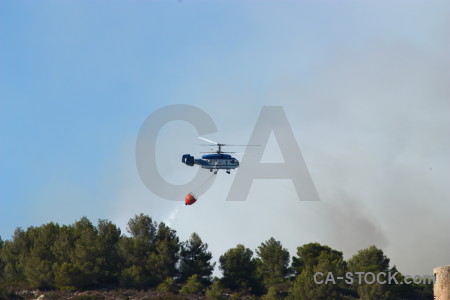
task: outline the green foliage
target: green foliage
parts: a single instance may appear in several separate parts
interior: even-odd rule
[[[73,264],[68,262],[64,262],[60,264],[59,263],[55,263],[52,268],[53,268],[53,272],[55,277],[55,287],[56,287],[62,290],[75,290],[77,285],[79,281],[78,277],[79,277],[81,273],[79,269]]]
[[[349,272],[372,272],[377,275],[380,272],[389,272],[389,259],[384,254],[382,250],[377,248],[374,246],[370,246],[370,247],[359,251],[348,260],[348,268]],[[355,279],[354,285],[361,300],[379,299],[381,300],[390,298],[389,287],[388,285],[382,285],[376,282],[372,284],[368,284],[363,281],[360,285]]]
[[[207,251],[208,247],[208,244],[202,242],[201,238],[194,232],[188,240],[181,245],[180,258],[180,281],[185,282],[191,275],[198,274],[204,284],[209,284],[211,281],[211,275],[213,271],[215,264],[211,264],[212,255],[211,252]]]
[[[138,266],[132,266],[123,270],[120,274],[120,284],[122,287],[131,288],[139,288],[137,289],[143,288],[149,285],[150,283],[150,278],[142,267]]]
[[[80,273],[78,277],[77,287],[84,288],[97,285],[101,276],[101,272],[102,272],[100,264],[101,257],[97,247],[98,231],[86,217],[84,217],[76,222],[75,225],[74,235],[76,238],[74,246],[76,247],[71,260],[78,269]]]
[[[416,299],[414,296],[415,292],[414,291],[413,285],[399,284],[392,284],[388,286],[388,288],[390,297],[388,298],[393,299]],[[398,282],[400,282],[404,280],[404,276],[397,270],[396,266],[394,266],[388,271],[392,274],[399,273],[394,277],[396,278]]]
[[[405,285],[399,285],[400,289],[400,293],[398,291],[394,298],[391,291],[391,295],[392,299],[401,300],[399,299],[404,299],[408,296],[408,299],[413,299],[420,300],[433,299],[433,284],[431,283],[426,283],[422,284],[418,284],[406,285],[410,288],[406,292],[405,290],[401,290],[401,287]]]
[[[157,286],[157,291],[165,293],[171,293],[175,294],[178,292],[178,288],[173,278],[169,277]]]
[[[51,262],[47,260],[42,259],[34,254],[34,250],[26,260],[25,270],[24,268],[26,278],[31,288],[46,289],[52,288],[54,285],[54,275],[52,271]]]
[[[15,262],[18,271],[20,271],[25,278],[31,288],[47,289],[53,287],[53,274],[51,270],[51,266],[56,261],[52,253],[49,249],[53,244],[59,230],[59,226],[52,223],[50,223],[37,228],[31,227],[25,232],[18,232],[18,241],[21,240],[17,244],[20,248],[19,262]]]
[[[118,251],[120,259],[122,273],[124,269],[134,266],[139,267],[143,269],[145,268],[146,262],[145,258],[149,255],[151,249],[144,249],[142,241],[131,237],[122,236],[118,244]]]
[[[207,289],[205,294],[208,299],[211,299],[222,300],[226,299],[225,292],[225,291],[220,281],[221,280],[215,280],[209,288]]]
[[[306,299],[345,299],[346,289],[345,282],[341,281],[330,282],[319,284],[314,281],[314,274],[321,272],[324,276],[316,278],[319,280],[325,279],[328,273],[332,273],[334,278],[345,275],[346,269],[346,265],[341,251],[334,250],[327,246],[316,243],[310,243],[298,248],[297,253],[299,257],[296,261],[296,266],[297,272],[301,270],[289,292],[290,298],[299,300]]]
[[[119,248],[119,252],[127,267],[132,265],[145,267],[147,258],[153,249],[157,227],[157,223],[153,221],[150,217],[140,214],[129,220],[127,230],[131,234],[131,238],[123,238],[120,243]]]
[[[237,247],[230,249],[223,255],[219,259],[220,266],[219,267],[223,273],[222,281],[225,287],[236,291],[240,291],[257,293],[260,292],[260,285],[256,275],[256,262],[252,259],[253,253],[250,249],[244,247],[240,243]]]
[[[121,287],[148,289],[157,286],[158,293],[149,290],[150,297],[162,299],[180,299],[192,294],[201,294],[210,282],[214,266],[208,247],[194,232],[186,242],[180,243],[175,231],[162,223],[158,224],[148,216],[141,214],[131,219],[128,224],[129,236],[123,236],[117,226],[106,220],[100,220],[95,227],[87,218],[83,218],[71,225],[46,224],[39,227],[30,227],[26,230],[17,227],[11,240],[3,241],[0,237],[0,300],[30,298],[22,294],[18,295],[13,291],[36,288],[61,290],[45,292],[45,298],[54,299],[67,298],[70,293],[66,292],[84,288]],[[327,284],[316,284],[312,276],[317,272],[323,272],[323,280],[330,271],[335,277],[342,276],[348,271],[353,273],[358,272],[397,272],[396,268],[389,269],[389,260],[382,251],[374,246],[361,250],[345,263],[341,252],[317,243],[310,243],[297,248],[297,256],[293,257],[292,268],[288,268],[289,254],[278,241],[271,237],[255,250],[257,257],[253,259],[253,251],[241,245],[228,250],[219,259],[219,266],[224,275],[222,279],[216,279],[206,291],[207,299],[226,299],[225,288],[233,293],[231,298],[251,298],[261,295],[264,290],[260,283],[264,283],[266,293],[262,299],[282,299],[287,293],[288,299],[333,299],[337,300],[372,299],[428,299],[432,297],[432,284],[395,285],[359,284],[355,280],[353,285],[347,285],[343,280]],[[104,298],[100,292],[94,295],[78,296],[78,299]],[[183,295],[177,295],[178,288],[175,278],[185,283],[180,292]],[[291,270],[295,271],[296,278],[288,280]],[[400,282],[404,277],[399,273],[397,278]]]
[[[118,243],[120,239],[121,234],[121,230],[115,225],[111,222],[106,220],[99,220],[98,227],[98,233],[96,249],[97,254],[96,263],[100,271],[97,280],[102,283],[117,283],[118,267],[120,263],[120,259],[118,251]]]
[[[188,279],[181,289],[180,294],[184,295],[201,294],[203,291],[204,287],[202,283],[201,278],[196,274],[195,274],[188,278]]]
[[[0,281],[0,283],[3,277],[3,275],[5,264],[2,258],[2,254],[1,253],[2,253],[3,243],[4,243],[1,237],[0,235]]]
[[[3,280],[10,283],[15,285],[26,281],[25,276],[23,270],[23,264],[20,263],[21,260],[27,256],[29,249],[29,243],[27,237],[25,233],[21,228],[17,228],[14,233],[12,241],[5,241],[1,250],[1,259],[4,266],[3,273]]]
[[[357,289],[358,294],[360,300],[365,300],[378,299],[382,300],[386,299],[391,299],[388,291],[386,287],[376,282],[372,284],[363,284],[358,286]]]
[[[152,221],[150,217],[140,214],[131,219],[128,224],[128,231],[132,236],[131,238],[123,237],[119,242],[119,254],[121,261],[121,267],[123,270],[120,275],[120,282],[123,287],[133,287],[140,288],[156,286],[169,277],[174,277],[178,274],[177,266],[180,248],[179,239],[176,235],[175,231],[167,226],[163,223],[158,224]]]
[[[118,243],[118,252],[120,260],[120,268],[121,270],[119,276],[120,286],[128,288],[143,288],[147,286],[151,283],[150,273],[147,269],[147,260],[154,246],[157,224],[148,216],[140,214],[129,220],[127,230],[130,233],[131,237],[121,237]]]
[[[31,227],[24,231],[19,228],[15,231],[12,241],[7,241],[0,252],[0,259],[4,265],[3,269],[4,273],[3,279],[8,282],[20,284],[27,288],[52,289],[52,288],[69,289],[92,287],[117,280],[118,264],[117,244],[120,238],[120,230],[110,222],[100,219],[98,227],[93,226],[89,220],[84,217],[71,226],[62,226],[52,223],[46,224],[39,227]]]
[[[151,248],[150,247],[155,237],[156,233],[157,223],[153,221],[151,217],[148,216],[141,213],[141,214],[137,215],[133,218],[129,220],[127,230],[135,240],[139,240],[146,244],[147,248]]]
[[[369,246],[371,247],[361,250],[359,250],[357,254],[350,258],[348,262],[348,268],[350,271],[371,272],[384,272],[388,271],[389,267],[389,258],[386,257],[381,249],[379,249],[375,246]]]
[[[323,291],[323,285],[318,285],[313,282],[313,271],[309,268],[304,270],[303,270],[301,274],[297,276],[295,281],[292,287],[289,292],[290,299],[301,300],[307,300],[323,299],[325,298],[320,298],[325,296],[326,291]]]
[[[73,225],[69,226],[64,225],[59,228],[59,233],[56,238],[51,248],[51,250],[57,262],[61,264],[61,263],[69,261],[74,256],[76,236],[75,238],[75,229]]]
[[[332,255],[336,257],[342,257],[342,252],[332,249],[328,246],[317,243],[309,243],[297,248],[297,257],[294,256],[293,259],[292,266],[297,275],[302,273],[302,271],[308,268],[312,268],[318,265],[320,260],[319,258],[322,254],[327,255],[327,254]]]
[[[171,229],[163,223],[159,223],[158,230],[155,239],[153,250],[149,255],[146,266],[151,275],[152,281],[152,285],[155,286],[163,281],[166,277],[175,277],[177,274],[177,270],[176,266],[179,259],[179,251],[180,247],[179,243],[179,239],[176,235],[175,230]]]
[[[289,253],[286,249],[282,247],[281,242],[277,241],[272,237],[267,241],[262,243],[256,250],[258,257],[255,261],[257,265],[257,272],[259,276],[263,279],[264,285],[268,288],[273,285],[283,282],[286,277],[289,273],[289,263],[290,257]]]
[[[275,300],[282,299],[282,298],[279,294],[279,293],[278,289],[274,286],[270,286],[266,294],[261,298],[264,300]]]

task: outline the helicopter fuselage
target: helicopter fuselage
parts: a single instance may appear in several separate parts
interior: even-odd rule
[[[207,169],[211,171],[215,170],[215,174],[219,169],[226,169],[228,174],[230,169],[234,169],[239,167],[239,161],[235,158],[230,155],[221,153],[219,154],[212,154],[204,155],[200,158],[195,159],[194,157],[189,154],[182,155],[182,162],[189,166],[198,165],[202,168]]]
[[[184,154],[182,157],[182,162],[189,166],[199,165],[201,168],[208,169],[216,175],[218,170],[223,169],[229,174],[231,169],[235,169],[239,167],[239,162],[237,159],[226,153],[237,153],[235,152],[223,152],[222,149],[223,146],[259,146],[257,145],[234,145],[218,143],[202,137],[198,137],[201,139],[209,143],[217,146],[217,150],[214,152],[209,152],[210,154],[204,155],[200,158],[195,158],[189,154]]]

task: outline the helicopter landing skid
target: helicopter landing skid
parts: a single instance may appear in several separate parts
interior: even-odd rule
[[[213,172],[213,170],[214,170],[214,175],[215,174],[217,174],[218,170],[219,169],[208,169],[211,171],[209,172]],[[226,170],[227,175],[228,174],[231,174],[231,171],[230,170]]]

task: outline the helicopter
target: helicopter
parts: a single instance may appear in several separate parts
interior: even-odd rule
[[[189,166],[199,165],[201,168],[208,169],[215,174],[221,169],[226,170],[226,173],[229,174],[231,169],[235,169],[239,167],[239,161],[227,153],[237,153],[235,152],[223,152],[222,149],[223,146],[259,146],[257,145],[234,145],[218,143],[202,137],[197,137],[218,147],[216,151],[212,152],[205,152],[207,153],[212,153],[204,155],[200,158],[196,158],[189,154],[184,154],[182,157],[182,163],[183,163]]]

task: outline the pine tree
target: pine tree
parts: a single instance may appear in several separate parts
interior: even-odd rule
[[[4,267],[5,265],[2,257],[2,253],[3,243],[4,243],[0,235],[0,282],[3,278]]]
[[[271,285],[283,282],[285,278],[289,273],[289,263],[290,257],[289,253],[286,249],[282,247],[281,242],[277,241],[272,237],[267,241],[262,243],[256,250],[258,257],[256,260],[258,273],[262,278],[266,288],[269,288]]]
[[[260,285],[256,276],[256,264],[254,259],[252,259],[253,253],[251,250],[240,244],[234,248],[230,249],[222,255],[219,259],[220,266],[219,267],[223,274],[222,282],[225,287],[235,291],[239,291],[256,293],[260,293]]]
[[[167,226],[163,222],[159,223],[152,252],[150,254],[147,261],[146,267],[151,275],[151,284],[155,286],[162,282],[162,281],[168,277],[174,277],[178,275],[177,264],[179,257],[180,243],[175,231]]]
[[[204,286],[201,281],[200,277],[196,274],[195,274],[188,278],[188,279],[181,289],[179,294],[186,295],[200,294],[203,292]]]
[[[212,299],[221,300],[227,299],[226,294],[225,296],[225,291],[219,279],[216,278],[210,287],[207,289],[205,294],[208,299]]]
[[[118,251],[120,259],[120,270],[119,279],[121,287],[136,288],[144,288],[149,286],[152,282],[150,271],[148,270],[147,261],[155,246],[155,242],[157,227],[157,223],[153,221],[151,217],[141,214],[129,220],[127,230],[131,236],[131,237],[122,236],[118,242]]]
[[[209,284],[211,281],[211,275],[213,271],[215,264],[211,264],[212,254],[208,251],[208,244],[202,242],[201,238],[194,232],[188,240],[181,245],[180,258],[180,281],[185,282],[191,275],[197,274],[200,278],[203,284]]]
[[[346,266],[342,252],[333,249],[327,246],[316,243],[310,243],[297,248],[297,253],[298,257],[294,257],[293,262],[295,268],[298,274],[291,289],[289,290],[289,294],[292,299],[318,300],[325,299],[346,299],[344,296],[348,294],[347,287],[344,281],[338,280],[334,282],[324,282],[320,283],[316,282],[314,277],[318,272],[322,273],[324,277],[331,273],[334,278],[343,277],[346,270]],[[322,281],[326,278],[316,278]]]
[[[375,274],[382,272],[389,272],[389,264],[390,260],[384,255],[383,251],[375,246],[371,246],[371,247],[358,251],[358,253],[351,257],[348,261],[348,268],[349,272],[371,272]],[[378,299],[382,300],[385,299],[390,299],[389,286],[387,285],[382,285],[376,281],[372,284],[368,284],[364,282],[360,284],[355,282],[354,286],[356,289],[361,300]]]

